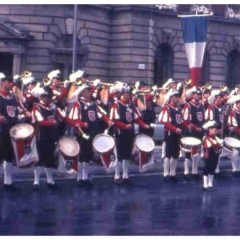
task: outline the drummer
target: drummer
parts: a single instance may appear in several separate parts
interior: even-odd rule
[[[53,178],[53,169],[57,169],[57,164],[55,160],[54,152],[55,152],[56,143],[60,136],[58,134],[57,125],[59,120],[63,121],[65,117],[62,111],[54,105],[52,101],[53,95],[53,91],[49,86],[45,86],[42,90],[40,94],[40,102],[33,107],[32,115],[33,123],[36,127],[37,137],[37,150],[38,148],[39,161],[36,165],[34,169],[34,189],[39,189],[40,183],[40,176],[42,171],[42,167],[44,167],[47,179],[47,186],[51,188],[56,188],[55,182]]]
[[[231,102],[233,105],[232,111],[229,113],[227,126],[231,137],[235,137],[236,139],[240,140],[240,95],[235,95],[237,96],[232,96],[232,100]],[[231,159],[233,176],[240,176],[240,160],[239,151],[235,149],[233,149],[231,153],[228,152],[223,148],[222,156],[225,156],[230,155]]]
[[[203,130],[204,128],[207,132],[203,139],[204,155],[204,162],[205,164],[203,172],[203,189],[206,190],[211,189],[213,186],[213,182],[215,170],[217,166],[220,152],[221,150],[222,140],[217,137],[218,131],[218,125],[216,121],[209,121],[203,125]]]
[[[205,111],[205,121],[211,121],[215,120],[216,121],[218,125],[217,130],[217,135],[220,137],[224,136],[223,135],[223,121],[224,117],[223,110],[223,104],[222,106],[223,100],[223,95],[220,89],[215,89],[211,91],[211,94],[208,99],[209,106],[208,107]],[[220,161],[218,161],[218,165],[216,169],[216,174],[218,174],[220,172],[219,167]]]
[[[155,109],[154,111],[155,104],[153,100],[154,100],[154,96],[151,92],[142,94],[140,94],[137,92],[136,93],[137,98],[136,103],[136,105],[141,114],[142,118],[142,119],[146,124],[150,125],[151,123],[155,123],[156,118]],[[139,133],[145,134],[151,137],[153,137],[154,132],[154,128],[146,129],[140,126],[139,129]],[[146,83],[142,81],[138,81],[137,87],[135,83],[135,87],[137,91],[145,90],[146,90],[147,85]],[[139,103],[139,101],[141,101],[143,106],[137,103]]]
[[[183,124],[187,131],[185,135],[189,136],[202,140],[203,135],[203,131],[202,127],[204,123],[204,107],[202,103],[201,102],[202,93],[201,89],[194,86],[191,91],[191,100],[185,104],[182,112],[183,114]],[[198,148],[194,147],[193,147],[191,153],[185,153],[184,168],[184,175],[187,180],[191,179],[195,180],[199,178],[198,173],[198,168],[200,160],[200,155],[198,151]],[[192,177],[190,174],[189,169],[191,165],[192,162]]]
[[[165,134],[165,154],[163,162],[163,172],[164,180],[170,179],[175,182],[177,181],[176,176],[177,161],[179,156],[180,150],[180,139],[182,135],[182,131],[183,127],[182,122],[182,114],[181,109],[178,104],[179,104],[179,100],[180,96],[179,92],[175,90],[170,90],[166,96],[165,105],[160,113],[159,118],[159,122],[163,123],[166,131]]]
[[[126,83],[124,83],[121,90],[121,96],[119,100],[113,104],[110,113],[110,119],[113,120],[116,131],[116,136],[115,141],[116,139],[117,157],[118,159],[115,170],[114,181],[116,183],[129,183],[129,168],[131,156],[134,140],[134,122],[147,129],[150,127],[141,120],[141,116],[139,112],[132,102],[132,98],[131,94],[132,90],[130,86]],[[121,164],[123,171],[122,180],[120,175],[121,171]]]
[[[27,117],[31,117],[31,113],[27,111],[19,101],[11,92],[14,84],[13,81],[13,77],[9,76],[5,76],[5,75],[0,73],[0,144],[1,148],[0,155],[0,163],[3,163],[4,179],[4,187],[8,188],[12,188],[12,174],[14,154],[10,136],[9,131],[11,127],[18,123],[18,114],[23,114]]]
[[[93,158],[93,154],[92,143],[93,139],[98,133],[98,123],[99,123],[98,119],[101,118],[109,125],[111,125],[111,122],[108,117],[105,111],[100,107],[95,104],[92,100],[92,93],[90,84],[86,82],[87,83],[82,83],[82,85],[78,88],[77,93],[79,97],[79,101],[75,101],[67,119],[67,123],[74,127],[75,127],[75,135],[80,145],[81,149],[79,157],[77,182],[78,186],[88,186],[93,185],[89,178],[89,163]],[[86,138],[86,135],[88,135],[89,139]]]

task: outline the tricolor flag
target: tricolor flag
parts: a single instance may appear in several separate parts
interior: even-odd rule
[[[200,82],[201,76],[201,71],[206,43],[207,32],[208,22],[208,16],[193,16],[189,17],[182,17],[181,22],[182,27],[183,35],[188,62],[190,70],[190,77],[192,80],[191,86],[198,86]]]

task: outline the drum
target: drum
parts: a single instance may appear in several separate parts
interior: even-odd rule
[[[192,152],[193,148],[198,148],[200,150],[201,145],[201,141],[199,139],[192,137],[184,137],[180,139],[181,144],[180,145],[181,150],[185,152]]]
[[[78,160],[80,151],[80,147],[77,141],[74,139],[68,136],[64,136],[59,139],[56,152],[58,156],[59,165],[58,166],[58,170],[61,172],[70,173],[68,174],[77,173],[78,171]]]
[[[155,144],[153,140],[148,136],[144,134],[140,134],[136,136],[132,153],[132,158],[133,162],[139,166],[139,171],[142,172],[146,171],[148,169],[152,168],[154,161],[152,157],[152,153],[155,147]]]
[[[226,151],[231,152],[232,152],[233,149],[240,150],[240,140],[237,139],[232,137],[225,137],[224,141],[223,142],[223,147]]]
[[[112,170],[116,163],[116,157],[114,153],[115,142],[113,138],[110,135],[106,134],[102,133],[104,134],[100,134],[94,137],[92,144],[94,149],[100,156],[101,161],[106,171],[109,172]]]
[[[23,123],[13,126],[10,130],[10,135],[16,161],[17,166],[20,168],[26,168],[30,167],[36,163],[37,163],[39,159],[36,144],[36,138],[34,134],[35,132],[33,126],[29,124]]]

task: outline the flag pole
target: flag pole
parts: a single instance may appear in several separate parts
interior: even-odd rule
[[[76,42],[77,38],[76,40],[77,36],[77,16],[78,6],[76,3],[74,6],[74,26],[73,41],[72,57],[72,72],[75,72],[76,62]]]

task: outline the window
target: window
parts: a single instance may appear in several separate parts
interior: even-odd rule
[[[154,84],[159,85],[157,86],[162,86],[164,82],[166,82],[167,79],[172,78],[172,74],[173,58],[173,52],[171,46],[170,46],[167,44],[162,44],[156,49],[154,63]]]
[[[227,63],[226,83],[227,86],[231,89],[233,89],[237,83],[238,84],[240,81],[239,82],[240,74],[240,56],[239,52],[235,49],[236,50],[233,50],[228,54]]]

